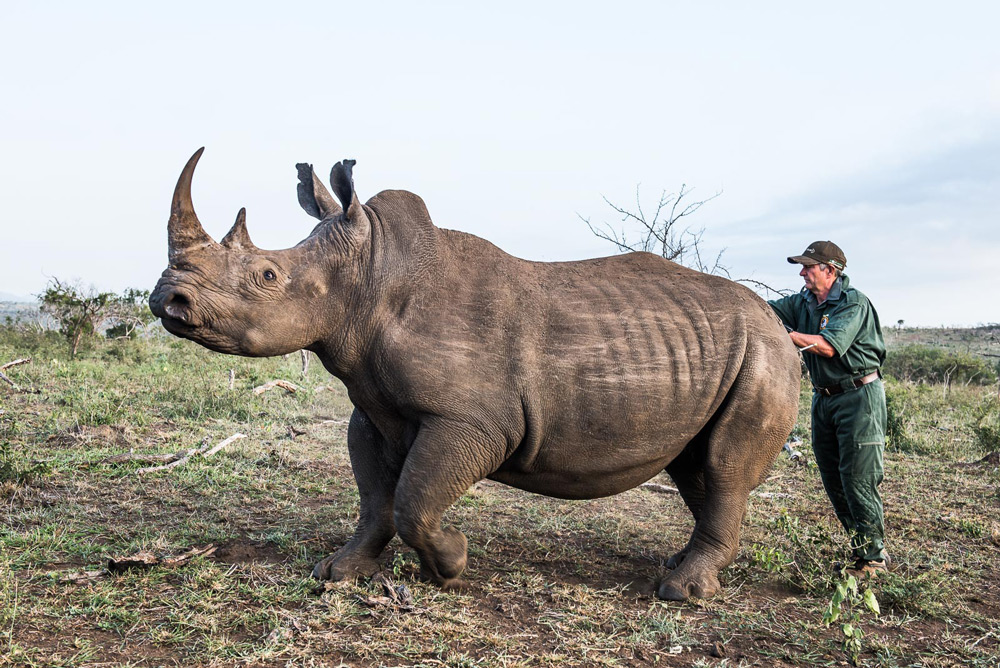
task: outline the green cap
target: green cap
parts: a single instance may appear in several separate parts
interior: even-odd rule
[[[811,265],[818,264],[828,264],[840,270],[844,270],[846,266],[846,257],[842,250],[835,244],[830,241],[816,241],[809,245],[801,255],[788,257],[787,262],[795,264]]]

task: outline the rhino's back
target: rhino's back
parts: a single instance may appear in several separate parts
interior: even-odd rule
[[[589,497],[618,492],[653,476],[702,430],[722,404],[756,342],[758,351],[779,338],[780,328],[766,304],[750,291],[726,279],[695,272],[645,252],[576,262],[542,263],[516,259],[476,236],[438,229],[437,260],[429,274],[420,279],[393,334],[393,362],[383,365],[385,392],[405,404],[407,414],[443,416],[477,424],[485,432],[496,433],[507,442],[508,460],[493,477],[526,489],[556,496]]]

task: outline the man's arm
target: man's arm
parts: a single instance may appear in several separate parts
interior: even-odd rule
[[[806,352],[829,358],[834,356],[836,352],[835,348],[821,335],[813,335],[805,334],[795,331],[789,331],[789,336],[797,348]]]

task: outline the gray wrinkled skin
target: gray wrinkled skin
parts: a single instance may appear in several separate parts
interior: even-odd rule
[[[634,488],[666,468],[696,520],[688,545],[672,557],[656,593],[667,600],[710,596],[719,590],[718,572],[734,559],[749,492],[759,484],[796,421],[800,367],[794,348],[768,306],[750,291],[726,279],[695,272],[651,254],[640,253],[575,262],[537,263],[514,258],[479,237],[434,227],[422,199],[405,191],[384,191],[362,205],[353,191],[352,160],[335,165],[331,178],[335,200],[307,165],[299,165],[299,202],[320,222],[306,239],[290,250],[257,250],[247,234],[242,210],[229,234],[218,244],[204,232],[191,204],[190,184],[201,150],[192,157],[177,183],[168,230],[170,261],[149,301],[168,331],[222,353],[269,357],[308,348],[345,384],[354,407],[347,440],[361,501],[360,521],[350,541],[314,567],[316,578],[335,579],[371,575],[386,544],[397,534],[419,554],[422,576],[445,588],[461,587],[467,540],[459,530],[441,525],[442,514],[475,482],[487,478],[536,493],[568,499],[598,498]]]

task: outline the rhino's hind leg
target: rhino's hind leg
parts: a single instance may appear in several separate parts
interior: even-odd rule
[[[687,546],[671,560],[676,567],[659,584],[657,596],[670,600],[683,600],[691,596],[710,597],[720,590],[718,573],[733,561],[737,555],[740,530],[751,490],[760,483],[794,423],[794,414],[783,407],[794,404],[795,397],[784,396],[782,384],[771,383],[766,370],[746,362],[725,403],[713,420],[668,470],[677,483],[683,497],[695,517],[695,526]]]
[[[408,455],[396,492],[394,519],[401,538],[417,552],[421,565],[421,577],[448,590],[465,588],[465,584],[460,578],[467,563],[467,540],[459,530],[441,525],[443,513],[472,485],[494,470],[502,460],[502,447],[494,447],[485,436],[463,425],[436,423],[422,427]]]
[[[701,517],[705,494],[704,465],[703,460],[708,433],[704,432],[695,437],[682,453],[667,466],[666,470],[674,482],[682,498],[694,517],[696,530]],[[672,570],[677,568],[684,560],[691,549],[690,540],[687,545],[668,559],[666,567]]]
[[[367,416],[359,409],[355,408],[348,429],[348,446],[353,470],[360,494],[360,518],[353,537],[336,552],[317,563],[313,570],[312,577],[323,580],[338,580],[372,575],[380,569],[377,559],[396,532],[392,512],[395,489],[402,463],[395,460],[381,435]]]

